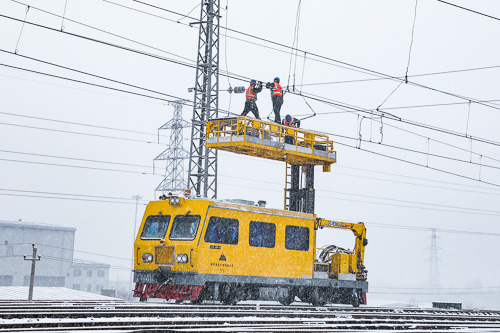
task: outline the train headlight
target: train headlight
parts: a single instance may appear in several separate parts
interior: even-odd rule
[[[152,262],[153,258],[153,255],[149,253],[144,253],[142,256],[142,260],[144,263],[148,263]]]
[[[187,263],[188,261],[188,255],[186,254],[178,254],[176,257],[177,264],[178,263]]]
[[[180,204],[180,200],[178,196],[170,196],[169,199],[169,204],[172,205],[178,205]]]

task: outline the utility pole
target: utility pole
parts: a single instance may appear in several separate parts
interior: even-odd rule
[[[200,24],[197,58],[196,80],[195,84],[190,153],[188,172],[188,188],[193,190],[196,195],[211,198],[217,198],[217,150],[205,148],[205,121],[218,117],[219,60],[219,38],[220,0],[201,0],[201,12],[199,21],[191,24]]]
[[[185,180],[184,169],[184,160],[188,158],[189,152],[183,148],[183,129],[190,125],[188,122],[182,119],[182,106],[188,102],[187,100],[176,100],[167,104],[174,106],[174,115],[172,119],[158,129],[158,130],[171,129],[169,147],[154,159],[154,161],[161,160],[166,160],[165,176],[154,192],[163,192],[161,193],[169,192],[176,193],[181,192],[187,189]]]
[[[132,196],[132,198],[136,200],[135,218],[134,225],[132,243],[133,244],[135,243],[136,233],[137,216],[138,208],[138,201],[142,199],[143,197],[139,195]],[[131,266],[130,283],[132,286],[133,288],[133,274],[134,262],[135,250],[135,246],[133,246],[133,250],[132,257]]]
[[[31,260],[32,262],[30,280],[29,293],[28,297],[28,301],[32,301],[33,297],[33,292],[35,275],[36,261],[38,261],[41,259],[41,255],[37,257],[37,247],[36,249],[34,242],[32,245],[33,250],[32,257],[31,259],[27,259],[27,255],[24,255],[24,260]]]

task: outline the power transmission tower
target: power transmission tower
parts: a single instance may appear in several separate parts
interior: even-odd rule
[[[219,38],[220,0],[201,0],[201,8],[200,21],[195,23],[200,25],[199,34],[197,58],[196,80],[195,84],[190,153],[188,172],[188,188],[193,190],[197,195],[209,198],[217,198],[217,150],[205,148],[205,121],[218,117],[219,54]]]
[[[155,190],[161,192],[181,192],[187,188],[184,173],[184,159],[188,158],[189,152],[183,148],[183,129],[189,126],[188,122],[182,119],[182,106],[188,102],[187,100],[176,100],[167,104],[174,106],[174,115],[172,119],[158,129],[158,131],[167,129],[171,129],[170,138],[170,143],[168,148],[154,159],[154,161],[161,160],[165,160],[166,162],[165,177]]]
[[[439,262],[440,260],[438,256],[438,251],[440,249],[437,245],[437,240],[436,231],[433,227],[432,232],[431,239],[430,254],[428,259],[429,263],[429,271],[428,282],[429,286],[435,293],[439,292],[440,283],[439,278]]]

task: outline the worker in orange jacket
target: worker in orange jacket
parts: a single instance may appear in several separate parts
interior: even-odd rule
[[[281,124],[287,126],[291,127],[298,128],[300,127],[300,120],[296,119],[296,118],[289,115],[285,115],[287,116],[282,120]],[[295,144],[295,140],[294,136],[291,135],[285,135],[285,143],[291,144]],[[286,131],[289,133],[287,134],[292,134],[294,133],[290,133],[290,131]]]
[[[285,115],[287,116],[282,120],[282,125],[299,128],[300,126],[300,120],[296,119],[296,118],[289,115]]]
[[[259,114],[258,108],[256,104],[257,98],[257,93],[258,93],[262,91],[262,87],[261,83],[257,84],[256,80],[251,80],[250,82],[250,86],[247,88],[246,93],[246,99],[243,112],[242,112],[241,116],[246,116],[250,111],[254,114],[255,118],[260,119]]]
[[[270,86],[271,97],[273,106],[273,110],[275,115],[275,122],[279,124],[281,119],[280,114],[280,110],[283,103],[283,91],[281,86],[279,77],[276,77],[273,82]]]

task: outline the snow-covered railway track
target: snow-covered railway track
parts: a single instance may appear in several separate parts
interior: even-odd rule
[[[424,330],[443,331],[453,329],[468,332],[500,332],[500,312],[492,311],[470,311],[423,309],[396,309],[363,307],[358,309],[340,307],[268,306],[244,305],[246,306],[194,305],[155,304],[84,302],[82,303],[0,303],[0,326],[3,332],[83,331],[96,330],[119,331],[188,331],[192,332],[211,331],[251,332],[255,331],[276,332],[313,332],[334,331],[338,332],[388,330],[394,331],[403,330]]]

